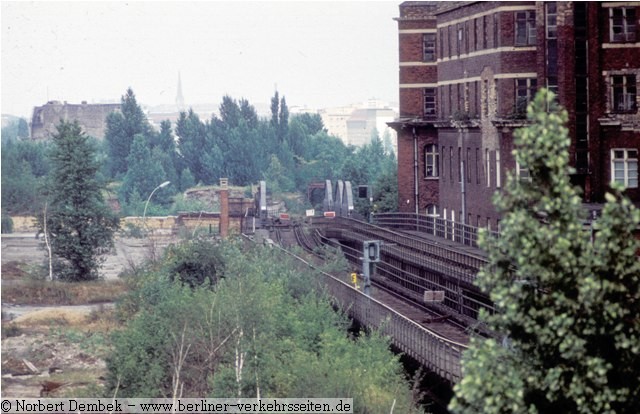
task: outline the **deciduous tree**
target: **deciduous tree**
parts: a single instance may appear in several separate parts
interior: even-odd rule
[[[496,198],[496,205],[503,214],[501,238],[494,240],[484,236],[482,244],[489,253],[490,264],[478,274],[477,284],[490,295],[498,312],[486,318],[495,331],[504,335],[504,340],[475,340],[463,360],[463,380],[455,387],[456,395],[450,406],[455,413],[505,413],[510,412],[545,413],[637,413],[640,403],[640,263],[637,258],[638,244],[633,234],[640,222],[640,213],[615,187],[606,197],[607,201],[592,233],[583,228],[584,216],[580,198],[570,183],[569,152],[570,142],[566,126],[567,113],[558,107],[552,94],[544,90],[539,92],[527,111],[529,126],[515,132],[516,158],[521,167],[529,169],[531,180],[522,180],[511,174],[505,192]]]
[[[149,138],[151,129],[141,108],[137,103],[133,90],[130,87],[121,98],[121,112],[114,112],[108,115],[106,121],[105,143],[107,147],[109,172],[112,178],[125,173],[128,169],[127,160],[135,134],[141,134]]]

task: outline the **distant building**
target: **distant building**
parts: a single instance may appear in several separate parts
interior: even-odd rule
[[[57,131],[56,126],[63,120],[69,122],[77,121],[85,134],[103,140],[106,128],[106,121],[107,115],[115,111],[120,111],[121,104],[87,104],[85,100],[80,104],[68,104],[67,102],[61,103],[58,101],[49,101],[47,104],[34,108],[31,123],[31,139],[37,140],[50,139]]]
[[[638,154],[640,150],[640,119],[637,90],[640,85],[640,39],[638,35],[640,2],[425,2],[408,1],[400,5],[400,15],[397,19],[399,32],[400,115],[391,125],[398,131],[398,164],[399,210],[440,216],[456,222],[497,229],[500,218],[491,201],[492,195],[504,185],[507,171],[526,176],[527,170],[520,170],[512,155],[514,130],[527,125],[524,110],[538,88],[544,86],[557,93],[558,102],[569,112],[570,163],[576,172],[571,176],[572,183],[582,189],[584,203],[601,203],[611,182],[618,182],[626,186],[626,194],[637,203],[640,199],[638,183]]]
[[[373,131],[377,130],[379,136],[382,140],[385,132],[389,133],[392,142],[395,149],[396,136],[396,132],[392,129],[388,127],[387,123],[393,121],[397,116],[397,112],[383,103],[378,101],[373,100],[360,105],[355,105],[340,107],[322,109],[318,111],[329,134],[338,137],[347,145],[362,146],[370,142]]]

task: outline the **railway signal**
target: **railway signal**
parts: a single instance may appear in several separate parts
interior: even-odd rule
[[[352,285],[353,283],[354,288],[358,289],[358,285],[357,284],[358,280],[358,276],[357,273],[353,272],[351,274]]]
[[[372,240],[368,241],[363,241],[363,264],[364,286],[364,293],[369,296],[370,295],[371,277],[375,272],[375,263],[380,262],[380,250],[382,243],[380,240]]]

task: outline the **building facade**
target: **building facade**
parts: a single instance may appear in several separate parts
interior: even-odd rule
[[[84,133],[98,139],[103,139],[106,128],[106,119],[108,114],[115,111],[120,111],[122,105],[118,104],[87,104],[85,101],[80,104],[69,104],[66,102],[62,103],[58,101],[49,101],[47,104],[34,108],[31,124],[31,139],[39,140],[51,138],[57,131],[57,125],[59,125],[61,119],[69,122],[78,121]]]
[[[525,109],[539,87],[547,87],[556,93],[558,102],[569,111],[570,159],[575,172],[570,179],[582,190],[584,203],[600,203],[611,181],[622,182],[631,200],[640,201],[638,186],[638,152],[640,148],[640,120],[637,91],[640,74],[639,2],[403,2],[398,19],[400,58],[400,116],[391,124],[398,132],[399,211],[436,215],[468,225],[498,229],[500,219],[491,201],[493,194],[503,186],[508,170],[525,176],[527,172],[519,169],[512,155],[514,130],[526,125]]]

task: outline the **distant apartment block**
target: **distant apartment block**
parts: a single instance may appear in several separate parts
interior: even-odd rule
[[[37,140],[50,139],[57,131],[56,126],[63,120],[69,122],[77,121],[82,128],[83,132],[98,139],[103,139],[105,132],[107,115],[115,111],[120,111],[120,104],[88,104],[84,101],[80,104],[69,104],[66,102],[62,103],[58,101],[49,101],[47,104],[34,108],[31,123],[31,139]]]
[[[638,180],[638,154],[640,150],[640,121],[638,90],[640,83],[640,2],[432,2],[408,1],[399,5],[399,75],[400,115],[391,125],[398,131],[398,164],[399,210],[440,216],[456,222],[497,230],[500,218],[491,202],[492,195],[503,187],[508,171],[523,175],[512,155],[514,130],[527,125],[525,109],[539,87],[546,87],[557,94],[557,100],[569,113],[570,163],[575,172],[570,177],[573,184],[582,190],[583,201],[597,207],[612,182],[626,186],[626,193],[636,204],[640,199]]]
[[[396,142],[396,131],[390,128],[387,124],[395,119],[398,115],[396,111],[380,101],[372,100],[360,105],[356,105],[341,107],[323,109],[318,111],[329,134],[339,137],[347,145],[362,146],[370,142],[373,132],[376,131],[382,140],[385,132],[389,134],[394,147]]]

